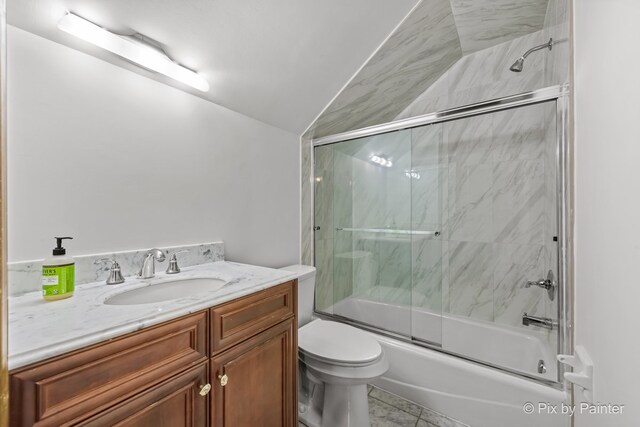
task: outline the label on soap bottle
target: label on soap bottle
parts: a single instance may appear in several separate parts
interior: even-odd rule
[[[65,264],[67,265],[53,266],[43,266],[42,271],[42,282],[43,296],[56,296],[66,294],[74,291],[74,276],[75,264]]]

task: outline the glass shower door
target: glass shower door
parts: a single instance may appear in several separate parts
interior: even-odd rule
[[[523,322],[525,315],[553,321],[557,320],[557,289],[553,301],[546,290],[534,285],[526,286],[529,281],[537,282],[547,278],[549,271],[556,279],[558,271],[557,252],[556,198],[557,142],[555,101],[494,112],[414,129],[414,165],[425,159],[438,167],[441,195],[431,197],[431,203],[441,202],[441,233],[437,240],[442,244],[440,263],[443,295],[442,304],[442,349],[468,358],[532,376],[556,380],[556,366],[557,330],[544,328]],[[419,310],[414,297],[413,335],[419,337],[423,325],[416,315]],[[414,266],[414,270],[431,268],[438,257],[434,248],[434,256],[419,259],[424,267]],[[414,212],[423,211],[416,206],[416,199],[434,193],[426,188],[414,193]],[[418,154],[430,145],[433,149],[425,155]],[[414,227],[422,226],[418,223],[414,213]],[[434,224],[438,218],[433,214]]]
[[[410,336],[412,284],[411,266],[412,256],[411,215],[411,131],[407,130],[342,142],[326,146],[316,147],[316,171],[323,171],[322,178],[316,177],[316,217],[320,230],[316,231],[316,262],[320,262],[319,273],[322,277],[317,296],[326,312],[387,331]],[[325,233],[321,232],[323,226],[330,229]],[[331,270],[331,278],[325,276]]]
[[[563,341],[557,330],[565,318],[559,314],[565,304],[558,287],[560,264],[557,242],[564,237],[558,227],[558,175],[562,136],[557,133],[558,104],[554,98],[508,107],[500,111],[484,110],[433,124],[315,147],[315,258],[317,269],[316,310],[352,322],[399,335],[414,342],[492,366],[546,381],[559,381],[556,356]]]

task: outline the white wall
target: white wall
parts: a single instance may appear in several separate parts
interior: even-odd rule
[[[576,427],[612,427],[637,426],[640,420],[640,320],[638,316],[640,303],[640,56],[638,50],[640,43],[640,3],[636,0],[574,0],[575,22],[575,65],[576,261],[576,343],[584,345],[595,361],[595,400],[604,403],[625,404],[624,416],[577,416]]]
[[[43,258],[49,254],[54,242],[53,235],[72,235],[76,239],[67,245],[73,253],[81,254],[224,240],[229,260],[277,266],[299,261],[299,138],[294,135],[100,60],[10,26],[8,32],[8,173],[9,261]]]

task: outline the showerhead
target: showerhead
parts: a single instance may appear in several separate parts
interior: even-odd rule
[[[549,39],[547,43],[540,45],[534,47],[526,51],[521,57],[516,60],[510,68],[510,71],[515,72],[520,72],[523,70],[524,60],[533,52],[542,49],[547,48],[552,51],[553,39]]]
[[[523,69],[524,59],[525,61],[524,55],[516,60],[510,68],[511,71],[514,72],[521,72]]]

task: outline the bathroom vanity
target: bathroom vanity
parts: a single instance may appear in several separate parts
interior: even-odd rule
[[[194,303],[186,309],[174,301],[160,310],[156,304],[156,313],[166,317],[165,309],[177,317],[23,366],[10,370],[11,426],[111,425],[144,426],[166,425],[171,426],[297,426],[297,279],[282,280],[274,277],[261,281],[255,273],[251,279],[237,279],[226,288],[211,294],[209,301],[198,301],[197,305],[210,304],[208,308],[194,309]],[[131,321],[105,320],[114,324],[101,328],[101,338],[108,331],[136,326]],[[95,310],[133,313],[136,306],[104,307]],[[95,287],[87,290],[76,304],[80,304],[83,298],[97,298],[90,292],[103,292],[104,287]],[[89,336],[87,331],[71,337],[70,342],[80,342]],[[232,263],[219,263],[218,269],[233,269]],[[143,316],[149,322],[158,318],[144,312]],[[207,267],[202,267],[199,276],[207,272]],[[52,351],[53,343],[47,343],[46,348]],[[66,343],[59,343],[57,348],[65,348]],[[185,309],[191,312],[179,316]]]

